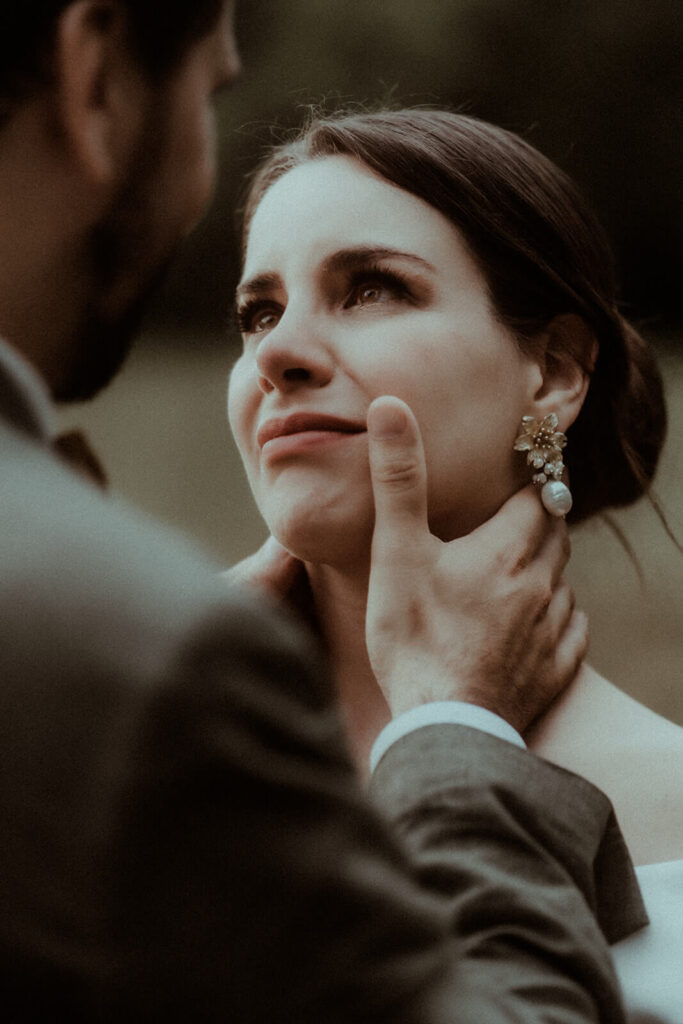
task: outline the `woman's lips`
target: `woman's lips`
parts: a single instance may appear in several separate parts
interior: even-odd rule
[[[349,439],[351,436],[366,432],[366,422],[354,421],[326,414],[302,413],[292,414],[283,418],[273,418],[262,424],[257,433],[257,442],[262,454],[271,458],[277,455],[294,454]]]

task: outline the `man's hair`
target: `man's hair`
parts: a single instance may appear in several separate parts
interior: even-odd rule
[[[60,16],[75,0],[0,0],[0,116],[6,116],[14,106],[40,88],[50,84],[54,35]],[[126,10],[130,35],[129,43],[141,66],[151,79],[161,79],[170,74],[189,48],[207,34],[216,23],[223,6],[223,0],[106,0],[102,1],[102,19],[106,18],[113,5],[118,5]]]

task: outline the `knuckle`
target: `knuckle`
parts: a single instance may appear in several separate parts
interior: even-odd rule
[[[551,585],[549,584],[539,586],[537,594],[537,605],[539,617],[545,616],[553,600],[553,591]]]
[[[513,579],[518,576],[524,573],[531,561],[531,555],[526,547],[521,547],[515,544],[509,544],[499,549],[495,554],[495,560],[500,573]]]
[[[408,489],[415,485],[418,474],[418,464],[414,458],[397,458],[384,461],[374,468],[374,476],[377,482],[390,489],[399,491]]]
[[[515,551],[510,553],[511,556],[510,571],[513,576],[521,575],[525,572],[531,563],[532,559],[531,553],[526,549]]]

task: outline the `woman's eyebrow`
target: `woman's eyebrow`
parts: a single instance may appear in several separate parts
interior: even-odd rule
[[[383,259],[397,259],[413,263],[422,269],[436,274],[436,268],[426,260],[416,254],[389,247],[379,246],[356,246],[336,252],[324,261],[323,268],[326,272],[335,272],[352,270]]]
[[[360,245],[339,250],[324,260],[322,267],[323,273],[332,273],[353,270],[383,259],[397,259],[410,262],[422,269],[436,274],[436,268],[426,260],[416,254],[390,247],[369,245]],[[237,303],[246,296],[257,296],[271,293],[283,285],[280,275],[274,272],[265,272],[256,275],[240,283],[236,289],[235,298]]]
[[[281,279],[279,275],[275,273],[262,273],[255,276],[242,282],[237,286],[235,294],[235,301],[238,302],[247,295],[253,296],[267,294],[281,286]]]

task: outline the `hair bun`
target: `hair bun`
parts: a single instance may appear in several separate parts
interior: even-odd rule
[[[634,502],[648,491],[655,474],[666,432],[667,420],[662,377],[651,348],[634,327],[622,317],[614,316],[612,338],[604,338],[585,404],[576,423],[568,432],[572,442],[571,451],[567,451],[567,462],[571,472],[572,462],[577,465],[571,477],[575,501],[570,520],[578,522],[607,508],[623,507]]]

